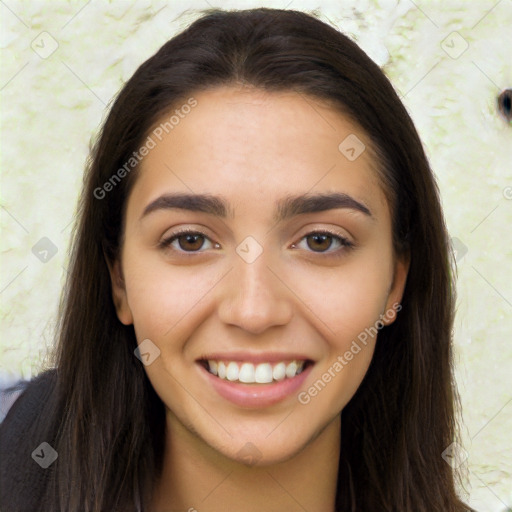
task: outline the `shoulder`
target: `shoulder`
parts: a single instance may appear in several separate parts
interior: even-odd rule
[[[45,442],[51,445],[54,433],[49,431],[49,426],[54,423],[54,400],[56,385],[57,370],[51,369],[40,374],[29,382],[21,382],[17,385],[2,391],[2,405],[9,408],[4,419],[0,424],[0,507],[1,511],[20,510],[35,510],[36,504],[48,476],[44,467],[48,459],[45,454],[46,445],[40,446]]]
[[[20,376],[15,376],[0,374],[0,424],[4,420],[8,412],[17,399],[22,393],[30,381],[24,379]]]
[[[1,406],[0,409],[0,432],[4,433],[15,424],[26,423],[25,419],[31,419],[38,414],[40,408],[45,405],[41,402],[50,395],[55,387],[56,375],[56,369],[50,369],[40,374],[30,381],[20,380],[9,387],[2,386],[0,393]]]

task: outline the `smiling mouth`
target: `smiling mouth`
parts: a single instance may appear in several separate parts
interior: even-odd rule
[[[199,363],[211,374],[223,380],[247,384],[268,384],[294,378],[305,370],[309,366],[314,362],[310,360],[298,360],[284,361],[273,363],[266,362],[255,364],[247,362],[209,360],[200,360]]]

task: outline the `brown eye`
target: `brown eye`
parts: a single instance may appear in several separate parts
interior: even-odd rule
[[[159,244],[159,248],[167,250],[171,250],[178,253],[199,253],[204,252],[205,249],[217,248],[221,247],[217,244],[213,244],[210,240],[208,236],[200,232],[192,231],[181,231],[183,232],[178,232],[163,240]]]
[[[331,256],[342,255],[355,247],[354,243],[349,240],[340,234],[319,231],[321,232],[312,232],[304,236],[298,244],[293,244],[292,247],[294,248],[298,247],[307,251],[316,253],[327,256]]]
[[[333,239],[332,235],[322,234],[314,234],[312,235],[308,235],[307,238],[308,241],[307,244],[310,249],[316,252],[322,252],[327,250],[331,247]]]
[[[198,234],[187,234],[177,237],[180,248],[186,251],[196,251],[200,249],[204,243],[205,236]]]

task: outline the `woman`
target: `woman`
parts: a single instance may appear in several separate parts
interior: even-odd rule
[[[93,151],[84,182],[68,280],[63,299],[55,369],[43,373],[28,385],[1,425],[2,488],[1,510],[138,511],[196,510],[293,511],[466,511],[455,490],[457,471],[446,461],[456,439],[457,394],[453,378],[451,329],[455,307],[450,248],[435,181],[412,122],[385,75],[354,42],[319,20],[302,12],[260,8],[242,11],[211,10],[167,43],[138,69],[117,97]]]

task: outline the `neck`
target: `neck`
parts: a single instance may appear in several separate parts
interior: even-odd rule
[[[242,509],[246,512],[304,512],[334,512],[339,458],[341,421],[339,416],[333,421],[300,451],[284,462],[263,466],[248,466],[227,458],[207,445],[193,433],[188,430],[168,410],[164,461],[162,473],[157,483],[149,512],[161,512],[169,510],[181,510],[191,512],[222,512]]]

